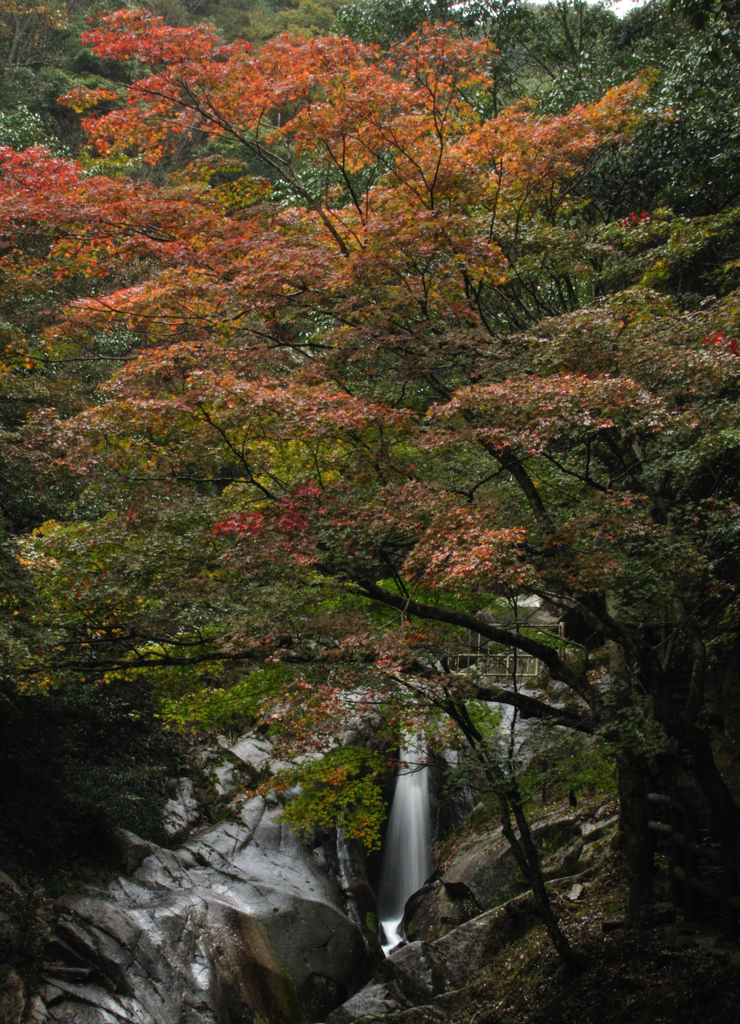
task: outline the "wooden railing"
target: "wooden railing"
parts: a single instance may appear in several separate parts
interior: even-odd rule
[[[685,919],[692,921],[698,917],[698,895],[704,896],[715,904],[721,912],[724,938],[733,939],[738,936],[738,913],[740,909],[737,874],[729,862],[728,851],[717,844],[709,844],[689,811],[667,795],[648,792],[647,797],[650,812],[648,826],[654,838],[654,853],[661,848],[667,854],[672,900],[683,912]]]

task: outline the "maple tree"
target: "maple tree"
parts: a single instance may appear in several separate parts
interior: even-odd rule
[[[737,642],[737,408],[736,265],[725,252],[737,232],[735,211],[689,220],[660,210],[601,224],[581,187],[604,151],[628,146],[650,91],[649,73],[556,117],[525,101],[489,117],[490,44],[428,26],[386,51],[347,39],[278,37],[256,52],[240,40],[224,46],[208,27],[174,29],[141,11],[104,15],[84,39],[100,58],[137,63],[124,105],[85,120],[91,150],[85,166],[38,149],[0,150],[0,237],[3,273],[43,301],[53,286],[69,290],[65,309],[40,312],[34,352],[92,367],[109,358],[113,373],[90,369],[69,409],[36,411],[16,436],[43,472],[69,481],[68,513],[25,540],[23,557],[44,599],[36,619],[49,638],[41,652],[24,651],[16,673],[26,687],[66,678],[145,673],[160,690],[166,715],[179,724],[220,721],[241,710],[281,730],[286,749],[330,749],[342,720],[383,717],[391,733],[452,722],[474,748],[502,802],[505,826],[560,951],[570,953],[550,913],[512,764],[497,762],[475,710],[493,700],[527,717],[611,743],[617,754],[632,913],[638,914],[649,895],[648,838],[641,820],[646,772],[695,800],[679,755],[685,749],[716,834],[740,864],[740,815],[714,760],[710,731],[699,721],[712,664]],[[496,650],[516,649],[543,667],[526,688],[456,669],[453,653],[471,633]],[[525,595],[547,601],[568,625],[567,643],[515,611]],[[677,279],[715,288],[721,267],[723,296],[687,312],[672,294]],[[75,88],[63,102],[90,111],[110,94]],[[155,168],[150,181],[126,173],[132,166]],[[503,603],[516,614],[490,614]]]

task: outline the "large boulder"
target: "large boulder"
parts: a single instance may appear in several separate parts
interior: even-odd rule
[[[232,742],[225,737],[219,737],[219,745],[226,751],[249,768],[255,776],[260,774],[266,767],[272,772],[276,770],[272,752],[272,744],[269,739],[262,737],[256,737],[251,734],[247,734]]]
[[[354,1021],[368,1017],[373,1018],[381,1018],[398,1010],[400,1005],[398,994],[390,991],[389,986],[381,983],[370,983],[339,1008],[330,1013],[327,1019],[327,1024],[349,1024]]]
[[[340,887],[324,861],[276,818],[276,812],[260,796],[242,804],[240,819],[209,826],[172,851],[150,845],[147,851],[128,834],[119,838],[129,866],[139,862],[132,875],[120,877],[106,886],[62,899],[57,929],[60,962],[46,971],[45,987],[34,1002],[34,1020],[89,1024],[296,1024],[306,1020],[320,1021],[364,982],[367,954],[360,928],[345,911]]]
[[[505,905],[486,912],[452,930],[445,936],[429,943],[418,941],[412,942],[393,951],[379,968],[373,981],[326,1017],[326,1024],[350,1024],[357,1020],[367,1024],[425,1024],[436,1020],[443,1021],[459,1008],[465,997],[460,993],[468,979],[488,963],[494,954],[533,926],[537,920],[531,895],[523,895]]]
[[[485,911],[502,904],[528,888],[501,827],[470,835],[461,843],[441,877],[410,897],[405,910],[406,932],[409,940],[432,941]],[[610,801],[595,807],[591,805],[570,813],[558,811],[545,815],[531,825],[532,835],[540,856],[544,877],[549,880],[572,876],[598,866],[608,851],[607,839],[613,832],[618,818]]]

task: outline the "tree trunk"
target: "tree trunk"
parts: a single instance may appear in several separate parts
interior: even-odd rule
[[[518,785],[515,779],[505,774],[487,755],[486,745],[481,734],[471,721],[464,705],[450,705],[447,709],[449,714],[458,724],[475,752],[485,776],[498,798],[501,810],[503,832],[510,845],[512,852],[523,875],[530,884],[536,909],[557,952],[564,962],[569,973],[576,974],[580,969],[580,963],[567,938],[560,928],[550,902],[536,847],[525,815]],[[519,833],[518,838],[512,824],[512,810]]]
[[[645,785],[646,773],[645,758],[634,754],[625,745],[617,755],[618,790],[620,805],[619,826],[622,838],[623,870],[628,892],[626,918],[628,926],[637,931],[644,929],[652,900],[653,848],[648,827],[648,805]],[[610,688],[618,706],[629,708],[635,695],[632,673],[625,651],[612,641],[609,645],[610,661]],[[614,617],[618,616],[619,606],[614,594],[608,593],[606,599],[608,612]]]
[[[644,929],[652,900],[653,850],[648,825],[648,804],[645,786],[645,772],[638,760],[623,752],[617,756],[618,784],[620,804],[620,829],[622,836],[623,868],[628,891],[626,914],[628,926],[638,931]]]
[[[504,835],[508,839],[520,867],[530,883],[536,908],[539,915],[557,952],[565,962],[570,973],[576,973],[579,969],[579,961],[567,938],[561,929],[552,909],[541,868],[539,857],[523,807],[517,786],[505,796],[500,797]],[[513,811],[519,832],[519,842],[513,832],[509,811],[509,805]]]

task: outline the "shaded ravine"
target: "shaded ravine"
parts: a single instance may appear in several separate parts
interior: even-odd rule
[[[182,843],[169,850],[119,829],[120,873],[99,883],[82,885],[56,903],[58,916],[39,988],[28,1007],[33,1024],[308,1024],[319,1021],[366,983],[382,955],[374,935],[369,943],[362,922],[374,900],[361,860],[339,835],[296,835],[280,817],[281,806],[272,799],[239,795],[231,805],[228,819],[194,828],[188,820]],[[271,756],[249,738],[227,747],[231,761],[214,769],[219,784],[230,797],[236,770],[254,776],[256,755]]]

